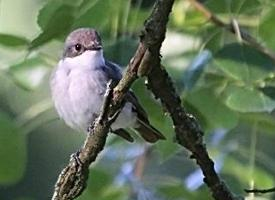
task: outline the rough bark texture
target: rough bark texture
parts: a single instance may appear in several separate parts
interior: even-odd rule
[[[138,48],[134,56],[131,60],[128,66],[125,74],[121,80],[115,88],[111,84],[106,93],[105,101],[100,115],[92,125],[84,144],[80,151],[72,156],[69,163],[60,174],[57,182],[52,200],[66,200],[75,199],[85,188],[89,170],[89,166],[96,158],[98,154],[104,147],[108,132],[111,124],[116,118],[123,104],[124,97],[131,85],[139,76],[148,76],[148,88],[152,90],[156,97],[161,99],[162,104],[170,114],[173,121],[178,143],[192,152],[192,156],[201,168],[205,177],[205,182],[211,190],[215,200],[234,200],[233,195],[216,173],[214,167],[214,162],[210,159],[202,139],[202,132],[195,118],[185,112],[181,105],[181,101],[175,90],[171,80],[165,69],[160,64],[160,58],[159,51],[162,43],[165,37],[166,25],[168,21],[168,16],[171,11],[174,0],[157,0],[150,16],[146,21],[141,36]]]

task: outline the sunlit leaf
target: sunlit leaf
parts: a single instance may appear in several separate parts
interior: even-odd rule
[[[225,128],[230,129],[236,126],[238,121],[237,115],[231,110],[224,105],[221,99],[218,98],[211,90],[206,88],[207,89],[203,89],[196,91],[192,92],[185,97],[184,96],[184,100],[190,107],[191,105],[192,110],[195,111],[194,115],[199,118],[203,125],[206,130],[212,130],[218,128]]]
[[[69,5],[63,5],[62,3],[62,5],[57,8],[59,9],[52,9],[54,8],[48,9],[52,12],[53,12],[50,18],[44,17],[45,16],[44,12],[45,12],[42,8],[41,13],[42,11],[41,18],[43,18],[39,20],[40,26],[42,26],[43,30],[31,43],[29,48],[32,49],[36,48],[40,46],[53,39],[56,39],[66,34],[70,29],[73,22],[74,17],[73,13],[74,9],[74,7]]]
[[[226,101],[226,105],[232,109],[241,112],[271,112],[275,107],[275,101],[273,100],[269,97],[265,95],[261,92],[257,90],[252,88],[236,87],[229,87],[228,92],[227,90],[228,94]]]
[[[9,47],[16,47],[25,46],[27,45],[29,41],[23,37],[7,34],[0,34],[0,45],[1,45]]]
[[[20,131],[11,120],[11,119],[4,114],[5,113],[0,113],[0,158],[1,162],[0,169],[0,185],[8,185],[17,183],[23,176],[25,171],[27,155],[26,143],[24,135],[20,133]]]
[[[113,11],[118,7],[122,5],[118,4],[113,4],[113,1],[109,0],[102,0],[104,1],[89,2],[86,1],[87,4],[85,8],[85,12],[84,12],[79,16],[75,22],[74,27],[83,27],[81,26],[95,27],[100,30],[104,29],[107,25],[107,28],[111,28],[113,25],[114,21],[116,18],[117,12]]]
[[[275,70],[273,61],[270,58],[254,49],[245,45],[241,45],[237,43],[227,45],[216,54],[215,59],[218,67],[222,70],[230,77],[239,81],[241,81],[247,84],[251,84],[255,82],[270,76],[271,73],[274,73],[274,69]]]
[[[37,23],[43,31],[44,30],[45,30],[52,17],[59,8],[63,5],[62,1],[50,0],[52,1],[49,1],[40,9],[39,14],[37,19]]]
[[[165,161],[170,158],[170,157],[174,155],[182,149],[182,147],[178,145],[177,144],[175,139],[174,138],[174,143],[169,137],[168,140],[170,142],[162,142],[157,144],[156,147],[161,157],[161,161]],[[171,133],[169,134],[173,134],[175,133]],[[175,138],[175,136],[173,137]]]
[[[134,8],[134,7],[130,9],[130,11],[127,23],[127,30],[128,28],[129,32],[138,33],[142,28],[142,26],[145,20],[147,19],[149,12],[148,10],[138,9],[140,8]],[[141,1],[144,2],[146,1]]]
[[[37,22],[41,29],[44,30],[47,28],[48,23],[50,23],[52,17],[53,17],[57,14],[55,14],[61,7],[66,6],[73,7],[78,5],[83,1],[81,0],[50,0],[45,4],[39,12]]]
[[[274,31],[273,24],[274,26],[275,16],[275,8],[269,7],[272,9],[269,9],[267,13],[260,22],[259,29],[259,35],[263,40],[268,47],[273,48],[275,47],[275,42]]]
[[[225,42],[224,39],[226,35],[226,32],[218,27],[207,27],[209,28],[205,29],[205,33],[202,37],[203,45],[205,45],[205,47],[204,48],[209,50],[214,54],[221,49]]]
[[[258,14],[259,10],[260,8],[261,10],[261,3],[257,0],[249,0],[235,1],[219,0],[221,1],[209,0],[207,2],[206,0],[206,5],[212,12],[217,13],[235,13],[240,14],[244,13],[249,14]]]

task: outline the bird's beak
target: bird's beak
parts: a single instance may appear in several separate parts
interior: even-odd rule
[[[100,44],[95,43],[90,46],[88,48],[87,46],[87,50],[97,51],[102,49],[102,45]]]

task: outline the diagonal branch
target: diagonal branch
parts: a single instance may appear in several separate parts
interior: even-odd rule
[[[96,158],[98,154],[104,147],[109,129],[114,115],[115,117],[123,105],[123,99],[131,84],[140,76],[148,76],[148,88],[150,88],[157,98],[160,98],[163,105],[167,109],[170,114],[174,124],[177,139],[179,144],[183,146],[192,152],[192,158],[195,158],[205,177],[204,180],[212,192],[214,199],[219,200],[232,200],[236,199],[225,184],[219,177],[214,168],[214,164],[209,156],[202,138],[202,131],[199,126],[197,120],[183,109],[181,105],[181,101],[166,70],[160,64],[160,56],[159,54],[161,45],[165,37],[166,25],[168,21],[168,17],[173,5],[174,0],[157,0],[150,16],[145,23],[138,48],[134,56],[131,60],[128,66],[125,74],[119,83],[114,89],[109,88],[106,98],[106,104],[103,109],[99,118],[94,123],[87,137],[84,145],[80,151],[75,155],[73,155],[70,162],[60,175],[55,187],[55,192],[52,200],[68,200],[76,198],[84,190],[88,175],[88,167]]]
[[[191,115],[187,113],[181,105],[181,100],[176,91],[174,87],[171,79],[168,74],[164,68],[160,63],[159,52],[159,48],[153,45],[159,42],[157,42],[159,38],[150,38],[154,34],[148,34],[149,38],[147,39],[148,43],[148,47],[151,51],[150,58],[152,64],[150,73],[148,75],[148,88],[151,89],[155,96],[155,97],[160,99],[163,105],[169,113],[173,121],[174,127],[176,133],[176,137],[179,144],[183,146],[192,152],[192,158],[196,159],[197,164],[199,165],[203,173],[204,177],[204,181],[208,186],[212,192],[213,198],[217,200],[232,200],[236,199],[230,190],[220,178],[216,172],[214,167],[214,163],[209,156],[202,137],[203,133],[196,119]],[[152,24],[154,22],[147,21],[144,27],[154,27],[158,25]]]
[[[201,169],[203,173],[204,177],[204,181],[208,186],[212,192],[213,198],[217,200],[232,200],[236,199],[230,190],[220,178],[215,170],[214,166],[214,162],[210,158],[205,145],[203,142],[203,133],[196,119],[191,115],[187,113],[181,105],[181,101],[180,98],[176,92],[172,82],[168,74],[162,66],[158,63],[156,63],[148,77],[148,88],[152,90],[156,97],[161,99],[162,105],[166,108],[170,115],[173,121],[176,136],[178,143],[188,149],[192,154],[191,158],[194,158]]]
[[[69,163],[62,171],[56,183],[52,200],[71,200],[80,195],[85,188],[88,176],[89,166],[95,160],[97,156],[103,149],[106,141],[107,135],[114,118],[118,113],[123,104],[123,100],[126,93],[129,89],[131,85],[138,77],[138,70],[143,58],[147,51],[146,43],[144,42],[144,38],[146,38],[147,30],[141,35],[141,40],[137,50],[134,56],[131,60],[128,66],[125,74],[118,84],[114,89],[110,87],[107,91],[105,99],[106,104],[103,107],[101,111],[101,115],[96,119],[91,128],[89,128],[89,132],[83,146],[80,151],[73,155]],[[165,35],[166,26],[168,19],[174,0],[157,0],[151,15],[148,20],[158,25],[156,34],[153,36],[160,38],[159,44],[153,44],[160,47]]]

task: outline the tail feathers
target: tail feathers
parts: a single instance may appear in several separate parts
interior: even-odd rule
[[[161,133],[155,128],[148,123],[144,122],[143,121],[138,119],[138,125],[135,129],[147,142],[154,143],[158,140],[162,140],[166,139],[162,133]]]
[[[112,132],[121,137],[130,142],[134,142],[134,139],[133,138],[126,130],[122,129],[116,129],[118,130],[113,130]]]

